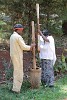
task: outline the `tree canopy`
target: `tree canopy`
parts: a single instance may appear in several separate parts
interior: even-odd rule
[[[34,20],[36,25],[37,21],[36,16],[36,3],[39,3],[40,7],[39,10],[40,8],[40,17],[41,29],[46,28],[50,29],[50,31],[51,29],[53,33],[60,34],[62,33],[62,28],[61,30],[62,26],[62,22],[65,20],[67,20],[67,12],[66,14],[67,10],[67,0],[0,0],[0,10],[2,14],[2,12],[5,13],[7,16],[8,14],[11,18],[11,24],[14,25],[16,23],[21,23],[26,27],[27,27],[29,33],[31,32],[31,21]],[[30,37],[30,33],[29,35],[28,33],[28,37]]]

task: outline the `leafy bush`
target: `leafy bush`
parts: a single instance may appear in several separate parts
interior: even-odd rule
[[[13,73],[13,68],[11,64],[10,63],[10,67],[9,65],[10,61],[9,64],[4,58],[2,62],[4,67],[5,79],[8,80],[12,77]]]
[[[59,74],[66,72],[64,71],[67,71],[67,65],[65,59],[65,57],[62,52],[61,60],[58,60],[55,66],[54,65],[54,70],[56,73],[56,74],[60,73]]]

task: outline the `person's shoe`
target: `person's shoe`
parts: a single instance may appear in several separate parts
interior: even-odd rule
[[[55,86],[53,85],[48,86],[51,88],[52,88]]]
[[[49,87],[53,93],[55,90],[55,89],[54,85],[50,85]]]

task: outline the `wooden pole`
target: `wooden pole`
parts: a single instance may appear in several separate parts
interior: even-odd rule
[[[37,2],[36,7],[37,19],[37,50],[40,51],[39,45],[40,35],[38,33],[39,28],[40,30],[39,19],[39,4]]]
[[[35,30],[34,25],[34,21],[32,21],[32,43],[35,43]],[[33,52],[32,50],[33,54],[33,69],[36,69],[36,64],[35,51],[35,47],[33,47]]]
[[[37,28],[40,29],[39,22],[39,4],[36,4],[36,8],[37,16]]]
[[[30,79],[31,87],[34,88],[39,88],[41,81],[41,68],[39,66],[39,69],[36,65],[36,61],[35,52],[35,47],[33,47],[33,67],[30,71]],[[34,21],[32,21],[32,42],[35,43],[35,34]],[[40,14],[37,15],[39,19],[39,17],[38,15]],[[39,8],[38,7],[38,9],[39,9]],[[39,26],[39,23],[38,24]]]

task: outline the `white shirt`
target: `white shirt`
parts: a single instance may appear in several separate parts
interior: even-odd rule
[[[44,41],[42,37],[43,36],[40,36],[40,40],[39,44],[40,48],[40,54],[39,52],[40,59],[46,59],[53,60],[53,65],[54,65],[56,60],[55,47],[54,38],[52,36],[48,36],[47,39],[49,39],[49,42]]]

